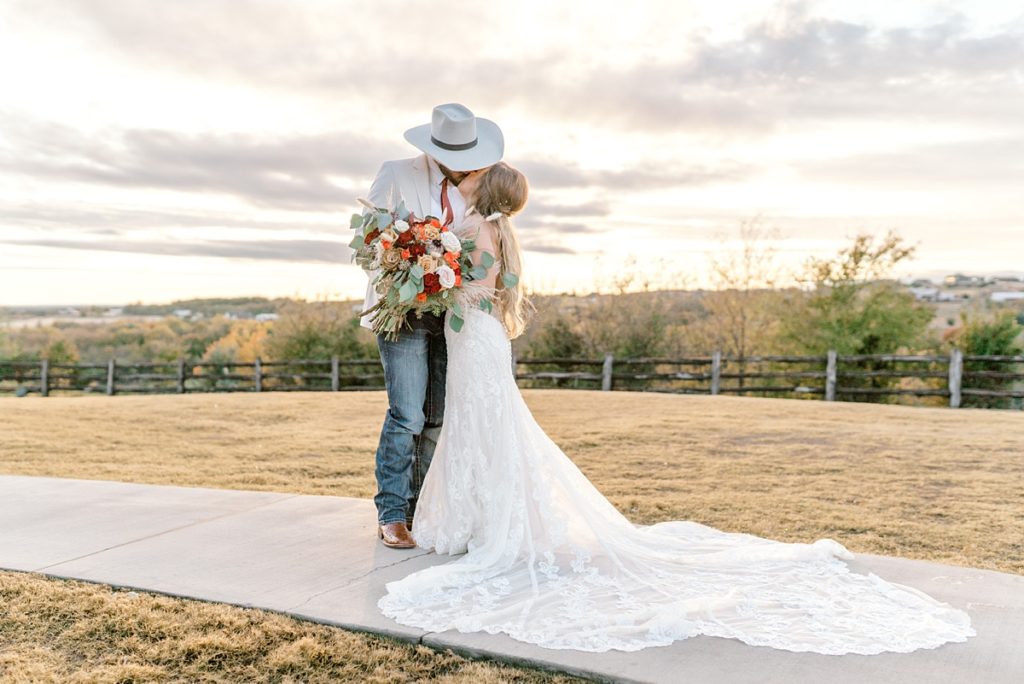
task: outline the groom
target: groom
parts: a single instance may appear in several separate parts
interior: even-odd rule
[[[412,548],[416,545],[410,533],[418,495],[434,451],[443,418],[447,355],[442,316],[426,313],[420,318],[410,314],[411,330],[403,328],[398,339],[390,342],[382,335],[377,336],[389,405],[380,435],[375,468],[378,490],[374,498],[378,515],[378,536],[387,547]],[[465,200],[456,188],[470,171],[488,167],[501,160],[504,149],[502,132],[494,122],[476,116],[464,105],[452,103],[434,107],[431,123],[408,129],[403,137],[424,153],[414,158],[384,162],[373,181],[368,197],[373,206],[394,209],[401,200],[416,217],[435,216],[448,226],[462,219],[466,209]],[[370,274],[363,311],[373,306],[379,298],[373,284],[376,273]],[[360,319],[361,326],[371,328],[372,313]]]

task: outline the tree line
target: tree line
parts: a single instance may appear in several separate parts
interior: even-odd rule
[[[699,290],[653,289],[638,265],[618,275],[612,294],[533,296],[537,311],[526,334],[514,342],[516,355],[523,358],[600,358],[609,352],[620,358],[703,356],[716,351],[735,358],[779,354],[820,356],[832,349],[842,355],[947,353],[955,347],[967,355],[1022,355],[1024,311],[1011,305],[964,314],[958,323],[938,332],[930,328],[935,305],[919,301],[891,275],[897,266],[913,256],[915,249],[893,232],[880,237],[860,234],[834,256],[810,258],[795,275],[786,278],[776,258],[775,236],[755,221],[741,225],[739,248],[710,259],[711,288]],[[48,359],[51,363],[172,361],[181,358],[219,363],[305,359],[371,359],[379,356],[374,338],[358,324],[356,301],[275,300],[278,319],[271,322],[212,315],[194,320],[168,315],[157,321],[116,320],[104,325],[84,325],[66,322],[41,327],[0,329],[0,361]],[[868,386],[881,387],[896,381],[881,374],[863,381]],[[968,363],[964,371],[993,371],[982,361]],[[994,378],[986,382],[995,389],[1013,383]],[[230,310],[231,300],[215,300],[219,311]],[[189,300],[191,308],[201,310],[202,300]]]

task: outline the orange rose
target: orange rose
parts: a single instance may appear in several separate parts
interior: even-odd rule
[[[385,250],[389,249],[392,247],[392,243],[386,240],[381,240],[382,245]]]
[[[410,257],[410,251],[407,249],[402,249],[401,254],[402,258],[405,259],[409,259]]]
[[[461,286],[462,282],[462,278],[461,274],[456,274],[455,279],[455,287]]]
[[[421,292],[416,295],[416,300],[421,303],[426,301],[427,300],[427,296],[425,292]]]

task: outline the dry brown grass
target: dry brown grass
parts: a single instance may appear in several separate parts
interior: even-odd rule
[[[457,655],[293,619],[275,613],[120,590],[86,582],[47,580],[30,574],[0,572],[0,682],[102,683],[157,682],[372,682],[379,683],[431,681],[454,683],[555,682],[567,684],[579,680],[482,661],[471,661]]]
[[[793,542],[831,536],[855,551],[882,553],[1024,574],[1024,414],[1002,411],[936,409],[809,401],[527,389],[524,394],[539,423],[621,510],[637,523],[687,518],[720,527]],[[386,403],[383,393],[280,394],[22,398],[0,398],[0,472],[367,497],[374,493],[373,455]],[[191,638],[202,639],[211,632],[198,620]],[[39,636],[20,643],[42,649],[47,640]],[[394,658],[417,658],[411,649]]]

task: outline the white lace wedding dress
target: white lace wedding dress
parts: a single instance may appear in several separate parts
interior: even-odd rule
[[[963,641],[975,634],[967,614],[912,588],[851,572],[841,559],[852,556],[842,545],[827,538],[810,543],[782,543],[745,534],[727,533],[695,522],[677,521],[635,526],[616,510],[536,423],[512,376],[510,343],[500,319],[477,308],[468,308],[461,333],[445,326],[448,354],[445,415],[441,435],[418,501],[413,532],[419,546],[459,557],[390,582],[378,604],[384,614],[403,624],[435,632],[448,630],[502,632],[518,640],[557,649],[633,651],[701,634],[739,639],[747,644],[826,654],[905,652]]]

